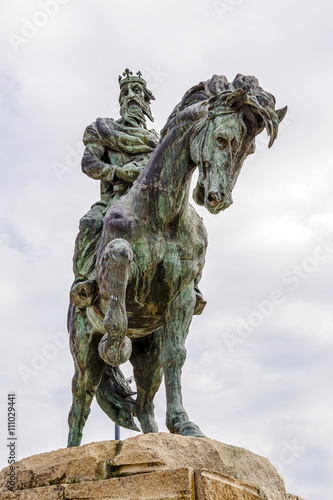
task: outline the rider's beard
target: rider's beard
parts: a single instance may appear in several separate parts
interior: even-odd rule
[[[141,126],[145,127],[146,123],[146,115],[152,122],[153,120],[151,110],[149,105],[146,101],[139,99],[135,98],[131,98],[130,101],[124,101],[120,108],[120,113],[124,120],[129,123],[133,126]]]

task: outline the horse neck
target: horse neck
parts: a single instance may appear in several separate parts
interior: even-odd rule
[[[192,174],[195,168],[190,156],[189,145],[190,127],[178,123],[168,134],[157,147],[142,175],[138,180],[138,186],[141,192],[145,192],[147,196],[141,197],[140,202],[145,199],[145,206],[144,211],[155,218],[158,222],[166,225],[182,215],[186,211],[188,206],[189,192]]]

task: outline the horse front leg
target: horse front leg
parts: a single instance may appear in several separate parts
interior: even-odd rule
[[[166,390],[167,405],[166,424],[171,433],[179,434],[187,436],[191,436],[204,437],[204,435],[196,424],[190,421],[182,403],[181,382],[181,377],[182,367],[186,358],[185,342],[194,311],[196,301],[196,297],[193,284],[186,289],[180,292],[176,299],[172,302],[166,315],[165,322],[162,352],[162,363],[164,374]]]
[[[108,364],[112,366],[118,366],[128,360],[131,354],[132,348],[130,339],[126,336],[128,324],[126,310],[126,292],[131,266],[133,259],[133,252],[130,244],[125,239],[117,238],[108,243],[105,249],[100,263],[99,276],[100,288],[103,288],[104,283],[107,282],[108,295],[108,308],[104,320],[104,325],[107,332],[101,340],[98,349],[100,357]]]

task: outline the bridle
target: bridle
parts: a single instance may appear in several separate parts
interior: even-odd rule
[[[194,129],[190,137],[189,143],[191,147],[193,140],[201,133],[202,134],[199,140],[198,152],[199,158],[198,166],[200,174],[199,175],[198,184],[202,185],[203,176],[203,172],[211,165],[209,164],[204,168],[203,152],[209,126],[212,120],[219,116],[235,114],[235,110],[224,109],[217,112],[214,112],[211,108],[204,117],[200,118],[197,122],[193,127]],[[233,165],[234,161],[230,150],[231,165]]]

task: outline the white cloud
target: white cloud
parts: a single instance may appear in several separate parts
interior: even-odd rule
[[[160,129],[186,89],[218,72],[231,79],[239,72],[256,75],[264,88],[276,96],[279,108],[288,104],[289,112],[276,142],[270,151],[260,139],[257,152],[245,165],[234,191],[234,205],[216,218],[198,207],[208,229],[209,247],[201,288],[209,302],[202,316],[194,318],[187,343],[188,356],[183,375],[184,402],[191,418],[211,437],[247,448],[277,461],[285,443],[295,439],[307,449],[283,471],[288,490],[311,500],[329,497],[332,487],[328,472],[333,459],[330,451],[332,402],[328,395],[330,390],[333,316],[330,308],[332,257],[324,261],[293,292],[281,276],[313,254],[319,239],[332,235],[332,103],[329,92],[332,85],[331,57],[332,35],[328,22],[333,8],[324,0],[270,3],[259,0],[244,1],[220,18],[212,1],[141,0],[67,2],[15,52],[7,36],[10,31],[22,35],[25,17],[30,23],[41,9],[41,1],[14,1],[3,4],[0,29],[2,33],[1,74],[3,121],[1,129],[2,172],[0,213],[1,257],[2,394],[13,389],[18,392],[20,457],[66,446],[66,421],[70,403],[70,385],[73,368],[68,349],[58,349],[57,355],[25,385],[17,368],[21,365],[31,368],[36,351],[42,357],[51,335],[65,331],[68,291],[72,280],[71,259],[79,219],[98,198],[98,184],[82,174],[75,158],[70,162],[67,151],[77,151],[84,128],[98,116],[115,116],[119,74],[127,67],[140,70],[154,88],[154,128]],[[238,318],[247,318],[255,309],[255,302],[267,300],[274,288],[281,288],[286,300],[230,354],[222,334],[235,332]],[[95,404],[84,433],[85,442],[113,437],[113,425]],[[157,395],[158,422],[163,430],[164,390]],[[54,161],[70,167],[60,182],[53,168]],[[1,449],[1,464],[6,465],[6,449]]]

